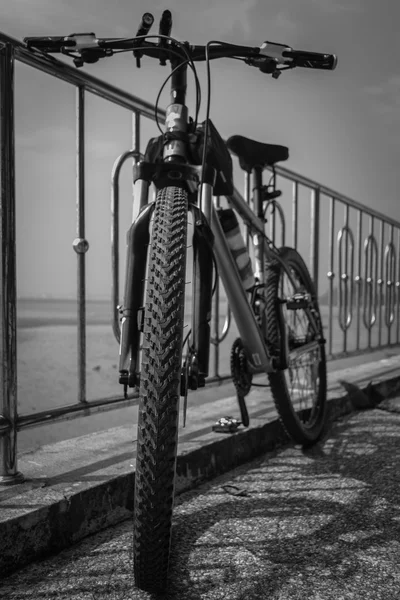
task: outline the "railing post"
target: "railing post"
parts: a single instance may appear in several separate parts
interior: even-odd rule
[[[1,281],[0,292],[1,325],[0,408],[0,414],[9,425],[8,431],[0,436],[0,485],[9,485],[19,483],[24,480],[22,474],[17,471],[17,367],[16,344],[16,239],[15,216],[15,163],[14,140],[14,52],[11,44],[0,44],[0,138],[1,166],[0,174],[1,184],[0,192],[1,236],[1,247],[2,253],[0,265],[1,272],[0,277]]]
[[[319,242],[320,208],[320,188],[313,189],[311,200],[311,237],[310,244],[311,242],[310,255],[310,270],[313,280],[317,296],[318,298],[319,262]]]
[[[85,254],[89,248],[89,244],[85,237],[85,92],[83,87],[76,87],[76,199],[77,221],[77,237],[73,243],[73,247],[77,255],[77,290],[78,312],[78,400],[81,404],[86,402],[86,289],[85,266]]]
[[[293,181],[293,186],[292,209],[292,222],[293,248],[297,250],[298,240],[298,197],[299,187],[297,181]]]

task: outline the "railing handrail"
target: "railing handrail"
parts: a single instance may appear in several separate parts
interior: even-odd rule
[[[16,59],[24,63],[72,84],[83,88],[87,91],[112,102],[124,108],[134,111],[139,111],[143,116],[154,119],[155,113],[155,106],[140,98],[93,76],[77,69],[51,56],[32,52],[19,40],[0,32],[0,43],[8,43],[13,45]],[[400,221],[395,220],[344,195],[307,177],[303,176],[284,167],[276,166],[276,172],[280,176],[319,191],[323,194],[343,202],[356,209],[396,227],[400,228]],[[157,107],[157,117],[164,120],[166,111]]]
[[[84,210],[85,206],[84,164],[85,118],[85,91],[94,94],[133,113],[133,148],[121,156],[140,155],[140,129],[141,115],[155,121],[155,105],[50,56],[28,50],[23,43],[0,32],[0,153],[2,172],[2,184],[0,192],[3,263],[8,267],[0,276],[0,307],[3,315],[2,326],[3,361],[0,383],[3,387],[3,395],[0,400],[0,484],[17,483],[23,477],[17,472],[16,439],[18,430],[44,423],[59,421],[127,405],[137,402],[137,392],[125,398],[115,397],[87,401],[86,390],[85,252]],[[78,403],[27,415],[18,415],[16,396],[16,328],[15,215],[14,122],[14,59],[73,85],[76,89],[77,177],[77,237],[73,244],[78,256]],[[347,354],[347,320],[352,318],[354,290],[357,298],[357,346],[352,352],[367,352],[373,350],[371,331],[376,322],[379,326],[379,338],[377,347],[381,348],[382,306],[383,293],[385,300],[385,320],[387,332],[387,346],[400,345],[400,266],[396,268],[396,251],[393,240],[396,228],[397,248],[400,248],[400,222],[391,218],[307,177],[298,174],[278,165],[277,175],[293,183],[292,211],[293,243],[297,249],[298,233],[298,209],[299,185],[311,191],[310,270],[317,287],[319,270],[319,234],[321,195],[327,196],[329,207],[330,262],[328,276],[329,282],[328,353],[331,358],[339,355],[333,349],[333,306],[335,267],[334,254],[335,206],[342,203],[345,207],[343,228],[337,242],[339,253],[337,270],[340,277],[339,302],[339,324],[343,334],[343,352]],[[217,285],[215,296],[214,335],[212,341],[215,347],[214,361],[215,375],[207,380],[219,383],[231,375],[219,375],[219,345],[228,333],[230,322],[229,309],[221,336],[219,332],[219,289]],[[355,244],[349,223],[349,208],[357,211],[357,246],[358,257],[357,276],[354,278]],[[361,288],[363,286],[364,326],[368,333],[368,346],[360,346]],[[365,240],[370,240],[369,244],[375,251],[374,273],[370,274],[368,267],[373,258],[369,256],[369,245],[365,246]],[[245,173],[245,201],[250,202],[250,175]],[[119,299],[118,277],[114,277],[113,308]],[[368,238],[362,237],[364,215],[370,218]],[[390,242],[384,247],[384,225],[391,225]],[[380,250],[374,232],[375,219],[380,221]],[[366,317],[366,298],[371,289],[373,306]],[[397,315],[395,340],[390,336],[395,311]],[[113,211],[117,214],[118,190],[114,191]],[[118,249],[118,231],[113,228],[113,243]],[[165,111],[157,109],[159,121],[165,120]],[[365,257],[364,276],[361,272],[362,253]],[[113,257],[113,269],[118,272],[118,261]],[[118,325],[114,309],[114,333]],[[344,256],[341,255],[343,238]]]
[[[322,194],[344,203],[352,207],[353,208],[400,229],[400,221],[397,221],[380,212],[350,198],[345,195],[315,181],[310,178],[298,174],[284,167],[276,166],[275,170],[278,175],[284,178],[298,183],[312,189],[317,190]]]
[[[138,111],[144,116],[154,120],[155,114],[155,109],[154,105],[138,97],[97,78],[84,71],[81,71],[53,57],[43,54],[35,53],[27,48],[22,42],[5,34],[0,31],[0,44],[12,44],[15,54],[15,58],[24,63],[72,84],[129,110]],[[159,119],[165,119],[165,111],[158,107],[157,114]]]

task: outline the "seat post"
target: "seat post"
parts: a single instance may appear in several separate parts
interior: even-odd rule
[[[263,168],[260,166],[255,166],[252,171],[253,181],[253,190],[254,210],[258,218],[262,219],[263,217]]]

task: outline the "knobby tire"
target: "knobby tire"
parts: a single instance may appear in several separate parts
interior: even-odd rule
[[[325,348],[321,342],[316,353],[309,361],[310,372],[318,381],[318,386],[313,391],[313,401],[312,406],[298,410],[294,405],[294,396],[308,375],[298,376],[293,367],[282,371],[273,372],[268,375],[272,394],[277,411],[284,428],[289,435],[296,443],[307,445],[315,443],[320,437],[324,428],[326,409],[327,378]],[[281,284],[286,271],[278,260],[272,260],[266,263],[266,337],[272,355],[279,353],[280,344],[282,343],[279,325],[279,304],[282,299]],[[314,285],[307,268],[303,260],[295,249],[284,247],[279,250],[280,256],[296,281],[296,291],[309,293],[312,298],[312,312],[322,339],[323,335],[322,321]],[[294,312],[287,310],[285,315],[288,326],[288,331],[293,331],[292,340],[296,335],[293,324],[293,318],[302,319],[307,326],[304,332],[308,336],[312,330],[307,312],[300,309],[295,317]],[[316,334],[311,333],[315,340]]]
[[[139,403],[138,429],[134,505],[134,532],[133,551],[135,584],[141,589],[151,592],[160,592],[166,589],[170,548],[178,435],[179,405],[184,314],[188,197],[186,190],[171,186],[159,190],[157,194],[149,256],[144,321]]]

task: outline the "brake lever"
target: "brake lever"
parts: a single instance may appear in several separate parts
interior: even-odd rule
[[[251,58],[245,60],[246,64],[256,67],[262,72],[267,74],[271,74],[274,79],[277,79],[281,74],[281,69],[277,69],[277,62],[275,59],[266,57],[257,57]]]
[[[76,67],[78,68],[82,67],[85,63],[93,64],[99,61],[100,58],[103,58],[108,56],[112,56],[113,52],[111,49],[95,48],[97,49],[82,49],[80,52],[80,56],[74,57],[73,61]],[[64,54],[71,54],[67,51],[63,51]]]

